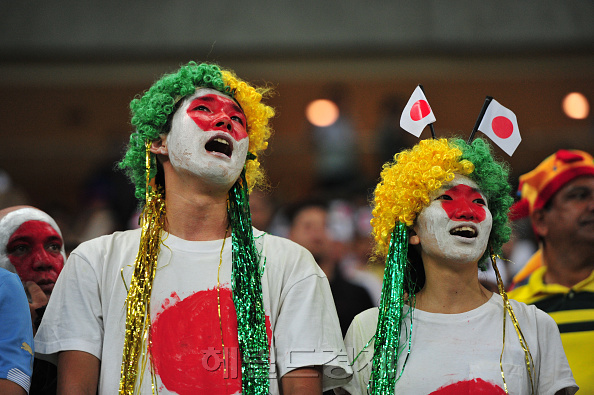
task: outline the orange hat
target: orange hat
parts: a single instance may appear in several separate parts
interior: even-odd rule
[[[519,177],[519,188],[518,192],[522,198],[512,206],[510,212],[510,219],[515,220],[526,217],[536,210],[544,207],[557,191],[570,181],[577,177],[584,175],[590,175],[594,176],[594,161],[592,156],[584,151],[576,150],[560,150],[548,157],[533,170]]]

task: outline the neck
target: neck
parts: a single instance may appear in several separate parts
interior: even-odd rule
[[[218,240],[224,237],[225,232],[229,224],[227,213],[227,200],[229,187],[207,183],[192,174],[176,171],[168,160],[163,162],[166,190],[166,217],[165,230],[172,234],[185,240],[196,241]]]
[[[493,294],[481,285],[478,279],[477,264],[472,262],[463,264],[451,265],[443,265],[424,258],[423,263],[425,270],[426,279],[424,287],[416,294],[416,308],[425,311],[435,313],[452,314],[461,313],[475,309],[488,301]]]
[[[573,245],[569,248],[556,248],[551,245],[546,244],[542,246],[543,254],[543,259],[547,269],[543,280],[548,284],[559,284],[570,288],[589,277],[594,269],[594,246],[588,245],[583,246],[577,245]]]

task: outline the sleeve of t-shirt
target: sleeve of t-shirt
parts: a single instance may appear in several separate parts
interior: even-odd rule
[[[367,394],[367,388],[371,374],[371,370],[374,346],[373,338],[377,324],[378,312],[378,308],[372,308],[361,313],[356,316],[350,326],[345,337],[345,344],[350,361],[352,365],[353,375],[352,380],[341,387],[352,395],[361,394]]]
[[[16,274],[4,271],[6,275],[0,276],[0,378],[15,382],[29,392],[33,363],[33,332],[29,307],[24,289],[19,278]]]
[[[83,351],[92,354],[100,360],[104,333],[100,293],[100,274],[96,272],[96,266],[91,265],[85,254],[81,253],[79,248],[72,252],[58,279],[47,307],[41,324],[35,337],[36,353],[45,354],[44,359],[57,363],[57,352],[69,350]]]
[[[538,331],[538,338],[540,357],[540,368],[537,394],[554,395],[560,390],[565,389],[567,394],[571,395],[575,394],[579,387],[576,385],[563,348],[558,327],[552,317],[540,310],[536,309],[536,316]]]
[[[309,252],[301,247],[292,249],[292,245],[287,245],[291,250],[289,256],[296,260],[294,265],[289,264],[287,278],[282,280],[285,284],[280,296],[280,307],[275,327],[276,364],[279,370],[278,377],[282,377],[287,373],[297,368],[309,366],[323,366],[323,389],[327,390],[337,387],[350,379],[351,372],[345,350],[337,314],[328,281]]]

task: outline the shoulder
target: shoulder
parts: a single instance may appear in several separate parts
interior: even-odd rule
[[[546,267],[543,266],[535,270],[532,274],[522,281],[514,285],[514,288],[507,293],[509,298],[528,303],[531,303],[532,299],[543,290],[544,286],[543,277],[546,271]]]
[[[376,327],[379,315],[379,308],[375,307],[373,307],[362,312],[355,316],[353,322],[355,322],[359,324],[363,323],[367,325],[372,324],[373,327]]]
[[[111,234],[98,237],[82,243],[73,250],[71,254],[72,255],[83,257],[98,254],[103,255],[110,250],[117,250],[121,252],[127,249],[137,250],[140,241],[141,229],[136,229],[117,232]]]
[[[362,312],[356,315],[351,323],[347,332],[346,338],[351,338],[351,342],[355,338],[359,338],[369,340],[375,333],[377,326],[378,319],[379,315],[379,310],[377,307],[373,307]]]
[[[27,310],[27,317],[29,312],[27,299],[25,291],[21,281],[17,274],[7,271],[6,269],[0,268],[0,305],[9,306],[11,310],[22,312],[21,310]]]
[[[317,274],[323,275],[311,253],[307,249],[296,243],[288,239],[266,233],[255,231],[254,235],[257,245],[261,243],[261,251],[264,259],[266,259],[266,266],[272,268],[283,268],[283,270],[299,267],[311,270]]]
[[[257,241],[260,237],[263,241],[265,248],[272,248],[278,251],[279,254],[290,254],[296,252],[303,253],[311,255],[308,250],[293,241],[286,238],[274,235],[267,233],[254,229],[254,236]]]
[[[521,325],[533,327],[539,332],[552,330],[553,329],[557,329],[557,325],[551,316],[534,305],[530,305],[514,300],[510,300],[510,303],[517,318]]]
[[[22,288],[20,279],[17,274],[11,272],[3,268],[0,268],[0,288],[4,292],[8,293],[12,290],[18,288]]]

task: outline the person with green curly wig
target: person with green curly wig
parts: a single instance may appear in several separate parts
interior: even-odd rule
[[[375,191],[372,225],[375,258],[386,263],[380,307],[368,310],[355,317],[346,335],[345,342],[352,358],[354,378],[339,391],[353,394],[503,394],[507,393],[546,394],[574,393],[576,388],[561,343],[558,329],[547,314],[531,306],[508,300],[499,277],[499,294],[490,291],[482,285],[477,274],[477,267],[485,268],[485,263],[492,262],[510,236],[507,214],[512,202],[506,164],[494,160],[489,143],[477,138],[470,144],[459,138],[423,140],[413,147],[396,154],[393,161],[385,164]]]
[[[307,250],[288,240],[265,233],[252,227],[248,196],[251,190],[266,183],[259,159],[268,144],[274,110],[261,101],[268,89],[256,88],[216,65],[191,62],[173,73],[164,75],[150,89],[130,103],[134,128],[126,154],[118,165],[128,173],[143,208],[139,229],[116,233],[83,243],[71,254],[47,310],[47,317],[38,333],[39,351],[44,354],[58,354],[59,388],[64,393],[135,394],[316,394],[340,385],[352,373],[346,358],[339,358],[345,347],[327,278]]]

